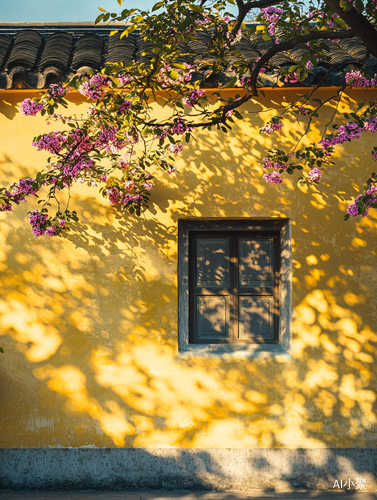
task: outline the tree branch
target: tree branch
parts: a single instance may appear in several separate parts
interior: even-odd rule
[[[257,88],[257,81],[260,69],[276,54],[283,51],[290,50],[299,45],[313,40],[330,39],[340,39],[353,38],[355,35],[352,30],[345,30],[341,31],[323,31],[313,32],[306,35],[299,36],[290,40],[275,45],[262,56],[255,66],[251,74],[250,83],[253,95],[258,95]]]
[[[356,36],[360,38],[370,53],[377,57],[377,33],[370,21],[362,14],[358,13],[355,8],[352,8],[348,11],[344,11],[342,7],[340,7],[338,0],[325,0],[325,3],[339,15],[352,29]]]
[[[282,3],[283,0],[257,0],[254,2],[248,2],[244,5],[243,0],[237,0],[237,5],[239,9],[239,14],[232,32],[234,36],[237,33],[241,26],[243,21],[248,13],[249,13],[251,9],[258,8],[262,8]]]

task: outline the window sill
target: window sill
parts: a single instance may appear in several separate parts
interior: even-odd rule
[[[183,358],[202,357],[231,358],[272,358],[284,361],[291,361],[292,357],[290,349],[278,344],[263,345],[257,344],[238,345],[232,344],[222,345],[218,344],[206,345],[199,345],[189,344],[184,351],[179,351],[178,356]]]

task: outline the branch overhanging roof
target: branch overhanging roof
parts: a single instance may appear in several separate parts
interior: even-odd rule
[[[111,31],[126,27],[125,22],[99,26],[90,23],[8,23],[0,25],[0,89],[43,89],[54,83],[62,82],[75,75],[84,75],[98,70],[107,63],[112,62],[149,61],[152,56],[151,49],[152,43],[143,39],[140,34],[134,33],[127,37],[120,38],[120,34],[109,37]],[[369,54],[359,38],[352,38],[328,43],[330,60],[320,60],[318,65],[303,83],[287,84],[281,74],[282,69],[298,63],[305,52],[301,47],[276,54],[270,61],[268,72],[259,76],[259,86],[264,87],[277,87],[312,86],[321,82],[321,86],[341,86],[344,80],[344,74],[350,67],[363,68],[373,75],[377,68],[377,59]],[[228,67],[215,75],[211,74],[215,56],[208,53],[210,33],[198,32],[195,40],[182,48],[182,53],[191,53],[182,57],[180,62],[187,62],[195,68],[194,79],[201,80],[201,86],[213,88],[220,86],[237,74],[231,69],[234,56],[230,56]],[[254,60],[264,54],[273,45],[274,41],[264,41],[261,34],[256,34],[249,37],[245,35],[235,46],[246,60]]]

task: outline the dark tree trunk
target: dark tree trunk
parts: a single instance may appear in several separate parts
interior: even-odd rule
[[[377,57],[377,32],[365,16],[357,13],[356,9],[353,8],[346,12],[340,7],[338,0],[325,0],[326,4],[336,12],[352,29],[356,36],[358,36],[363,42],[370,53]]]

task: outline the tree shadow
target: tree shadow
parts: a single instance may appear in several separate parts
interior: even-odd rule
[[[361,139],[357,151],[351,143],[339,149],[338,166],[326,173],[321,193],[315,188],[305,195],[290,182],[276,188],[261,181],[263,150],[276,142],[258,134],[262,119],[248,114],[244,122],[236,125],[233,135],[201,133],[177,162],[179,173],[173,177],[158,172],[150,210],[140,218],[119,215],[89,188],[77,190],[71,206],[81,214],[81,221],[66,238],[35,238],[25,222],[28,205],[22,205],[14,214],[1,214],[0,270],[3,276],[0,297],[1,345],[7,350],[2,359],[0,380],[2,432],[1,443],[4,448],[73,447],[93,446],[112,450],[98,450],[98,464],[121,459],[121,448],[133,448],[141,464],[156,452],[148,449],[178,448],[170,457],[160,456],[156,463],[161,471],[168,461],[174,472],[157,483],[117,477],[119,488],[143,488],[236,489],[244,477],[259,477],[255,489],[309,488],[330,489],[329,481],[345,470],[341,462],[347,461],[350,473],[361,473],[355,456],[339,449],[376,447],[376,404],[375,357],[377,338],[374,326],[375,301],[373,292],[376,231],[376,217],[342,223],[343,197],[351,185],[356,194],[372,167],[361,151],[371,149],[368,137]],[[177,353],[177,219],[188,216],[205,217],[290,217],[293,227],[293,360],[284,362],[272,359],[184,358]],[[246,465],[239,475],[225,468],[220,457],[207,449],[234,448]],[[12,160],[10,154],[0,163],[5,179],[32,174],[29,168]],[[275,448],[285,448],[287,469],[279,470],[274,453]],[[315,449],[338,448],[330,451],[317,460]],[[280,136],[282,146],[294,140],[290,133]],[[319,134],[319,123],[314,123],[313,137]],[[103,475],[92,481],[97,489]],[[326,120],[330,112],[326,109],[321,119]]]

